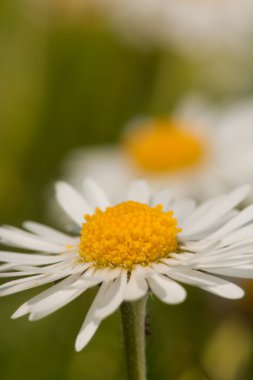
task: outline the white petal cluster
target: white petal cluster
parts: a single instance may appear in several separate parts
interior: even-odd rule
[[[192,285],[225,298],[234,299],[240,298],[245,294],[241,288],[220,276],[230,276],[246,278],[253,278],[253,204],[240,211],[236,208],[249,194],[250,186],[245,185],[227,194],[209,200],[198,206],[191,200],[183,199],[173,199],[169,190],[162,190],[151,196],[147,183],[140,180],[133,182],[124,200],[131,200],[154,205],[161,202],[166,210],[173,210],[182,230],[178,237],[180,253],[172,253],[170,258],[162,259],[146,267],[136,265],[130,274],[123,268],[95,268],[92,262],[86,263],[81,260],[78,253],[79,237],[73,237],[46,226],[33,222],[24,223],[25,230],[7,226],[0,227],[0,238],[2,244],[28,251],[27,253],[0,251],[0,258],[0,277],[21,277],[0,286],[0,295],[4,296],[52,282],[58,282],[27,301],[13,315],[13,319],[29,313],[29,320],[37,320],[50,314],[72,301],[88,289],[97,285],[101,285],[84,321],[76,341],[76,350],[81,350],[90,340],[103,320],[117,309],[123,301],[134,301],[143,297],[150,291],[162,301],[169,304],[177,304],[184,301],[187,293],[181,283]],[[81,228],[84,214],[92,211],[98,206],[104,209],[110,205],[108,198],[95,182],[87,178],[84,182],[84,196],[66,183],[62,182],[56,185],[56,194],[58,202],[77,226]]]

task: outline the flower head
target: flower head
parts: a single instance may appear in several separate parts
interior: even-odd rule
[[[118,203],[125,188],[130,181],[136,178],[146,178],[154,191],[168,185],[175,196],[191,197],[200,200],[220,194],[245,183],[253,183],[252,165],[253,159],[253,152],[252,147],[253,135],[252,122],[253,124],[252,100],[233,103],[222,108],[208,103],[202,97],[191,96],[181,103],[170,117],[142,119],[133,121],[125,128],[118,145],[84,148],[72,153],[66,160],[65,169],[65,178],[77,187],[81,187],[83,175],[91,176],[110,194],[113,201]]]
[[[85,262],[94,262],[96,267],[119,267],[132,271],[137,264],[144,266],[156,261],[160,258],[164,258],[169,257],[169,254],[177,250],[177,233],[181,231],[177,226],[177,221],[172,215],[173,211],[163,212],[161,204],[154,207],[138,202],[130,201],[126,201],[115,206],[109,207],[104,211],[97,209],[92,216],[85,216],[86,221],[83,225],[81,234],[79,254]]]
[[[211,199],[198,206],[193,201],[185,199],[173,199],[169,190],[164,189],[151,196],[146,182],[141,180],[133,182],[125,198],[117,205],[111,205],[106,195],[92,179],[86,179],[84,183],[84,196],[62,181],[56,185],[56,194],[59,204],[70,217],[80,230],[79,236],[71,236],[41,224],[30,222],[23,223],[26,230],[5,226],[0,228],[0,237],[3,244],[34,252],[27,253],[0,251],[0,260],[5,263],[0,267],[0,277],[22,277],[0,286],[0,296],[15,293],[44,284],[58,282],[26,302],[13,314],[13,319],[29,313],[29,320],[37,320],[50,314],[72,301],[89,288],[101,285],[86,317],[76,340],[76,349],[80,350],[89,342],[103,319],[115,311],[123,301],[133,301],[144,297],[148,292],[152,292],[162,301],[169,304],[177,304],[184,301],[187,293],[180,283],[186,283],[223,297],[233,299],[241,298],[244,293],[242,288],[218,276],[232,276],[246,278],[253,278],[253,205],[239,212],[236,208],[250,192],[250,186],[240,187],[230,193]]]
[[[124,136],[124,148],[136,166],[138,166],[142,171],[155,174],[176,172],[198,164],[202,160],[204,153],[204,142],[196,132],[194,126],[189,128],[187,124],[179,120],[171,120],[167,118],[165,119],[156,119],[143,121]]]

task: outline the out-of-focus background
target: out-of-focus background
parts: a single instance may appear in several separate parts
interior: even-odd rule
[[[175,29],[167,30],[166,23],[155,9],[148,12],[145,2],[141,1],[143,7],[139,9],[128,9],[119,1],[124,9],[118,9],[112,0],[109,8],[104,1],[58,0],[47,1],[37,0],[1,0],[0,5],[0,223],[20,226],[23,220],[35,220],[56,225],[46,206],[51,196],[53,181],[61,176],[61,165],[67,154],[77,147],[116,142],[125,123],[138,115],[162,115],[169,112],[184,95],[191,91],[202,92],[217,103],[250,95],[253,90],[253,71],[251,73],[253,36],[247,28],[240,33],[239,23],[249,22],[247,9],[241,20],[236,10],[235,30],[242,40],[225,43],[220,44],[217,28],[221,24],[231,34],[230,26],[226,27],[226,19],[220,21],[210,34],[218,36],[216,41],[203,33],[204,41],[194,42],[194,36],[202,33],[197,30],[191,39],[187,30],[188,39],[183,47],[184,35],[179,33],[179,40]],[[196,289],[188,289],[189,294],[185,304],[169,307],[152,298],[149,303],[150,334],[148,338],[148,363],[149,379],[202,380],[249,380],[253,378],[253,286],[247,282],[247,295],[243,301],[224,301]],[[9,317],[19,305],[39,291],[35,289],[0,300],[0,380],[82,380],[116,380],[124,378],[124,361],[119,312],[103,322],[96,336],[81,353],[74,353],[74,340],[94,294],[90,291],[66,307],[43,320],[29,323],[25,318],[13,321]],[[206,25],[209,19],[202,9],[198,16]],[[191,14],[182,12],[182,30]],[[180,16],[180,10],[175,10],[171,17]],[[189,1],[195,6],[201,2]],[[230,21],[235,16],[231,10]],[[245,42],[243,52],[241,41]]]

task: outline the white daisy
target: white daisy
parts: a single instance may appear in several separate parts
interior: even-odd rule
[[[58,202],[80,230],[80,235],[76,237],[70,236],[46,226],[33,222],[24,222],[24,230],[8,226],[0,227],[0,237],[3,244],[34,252],[27,253],[0,251],[0,260],[5,263],[0,266],[1,277],[22,277],[0,285],[0,295],[4,296],[52,282],[58,282],[21,305],[12,317],[17,318],[29,313],[29,320],[37,320],[50,314],[69,303],[89,288],[99,285],[97,294],[86,316],[76,341],[76,350],[81,350],[90,340],[103,320],[117,309],[123,301],[134,301],[140,299],[150,291],[166,304],[177,304],[184,301],[187,293],[180,283],[197,286],[204,290],[229,299],[241,298],[244,294],[243,289],[218,275],[253,278],[253,204],[242,211],[235,209],[249,193],[250,186],[240,187],[228,194],[209,200],[198,206],[191,200],[174,200],[167,189],[158,192],[151,196],[146,182],[140,180],[132,183],[125,199],[113,207],[104,192],[90,179],[85,179],[84,184],[85,198],[65,182],[61,182],[56,184],[56,194]]]
[[[215,51],[221,53],[245,53],[247,48],[251,48],[253,9],[253,4],[251,0],[220,0],[216,1],[210,0],[201,1],[191,0],[171,0],[167,6],[167,11],[165,11],[167,18],[168,34],[173,44],[183,52],[194,52],[200,54],[207,53]],[[162,0],[164,7],[167,2]]]
[[[66,160],[63,170],[63,176],[76,187],[81,188],[83,176],[91,176],[111,195],[113,200],[117,203],[127,183],[136,178],[146,178],[152,186],[152,191],[168,186],[177,196],[196,197],[200,199],[220,194],[245,183],[253,183],[253,151],[252,147],[253,135],[253,103],[251,99],[221,107],[215,106],[196,96],[191,96],[181,103],[176,111],[169,117],[161,119],[146,119],[138,120],[125,130],[118,145],[82,148],[72,153]]]
[[[202,1],[190,0],[95,0],[95,2],[107,15],[113,26],[136,39],[141,38],[160,45],[167,46],[173,43],[176,48],[182,52],[203,54],[215,51],[224,52],[244,51],[246,47],[250,48],[250,37],[252,37],[253,4],[251,0],[221,0],[217,1],[209,0]]]

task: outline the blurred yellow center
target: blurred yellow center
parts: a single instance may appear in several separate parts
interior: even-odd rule
[[[127,151],[139,167],[147,172],[167,172],[185,168],[193,165],[200,160],[203,152],[203,144],[199,137],[192,133],[182,125],[179,122],[166,120],[155,120],[137,128],[128,133],[126,138],[125,145]]]
[[[82,258],[85,262],[94,262],[97,267],[122,267],[131,270],[135,265],[139,264],[144,266],[163,258],[167,257],[177,249],[177,233],[181,231],[177,226],[177,221],[173,216],[173,211],[163,212],[161,205],[153,207],[138,202],[128,201],[109,208],[102,212],[98,207],[92,216],[85,215],[86,223],[83,224],[81,233],[79,253]]]

